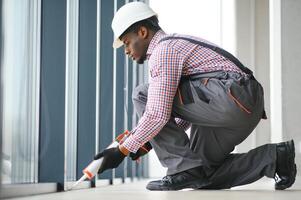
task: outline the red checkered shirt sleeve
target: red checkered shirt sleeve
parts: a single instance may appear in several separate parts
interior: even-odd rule
[[[181,75],[185,57],[181,53],[174,49],[170,46],[165,46],[162,48],[156,48],[152,54],[149,59],[149,64],[151,76],[148,92],[148,98],[145,111],[143,115],[139,121],[136,127],[131,131],[131,136],[122,144],[125,148],[132,152],[136,152],[142,145],[151,139],[159,133],[159,132],[169,120],[171,113],[174,96],[175,96]]]

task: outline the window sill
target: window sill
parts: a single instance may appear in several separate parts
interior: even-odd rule
[[[25,183],[23,184],[5,184],[1,185],[1,189],[0,198],[7,198],[24,196],[42,194],[56,192],[57,190],[57,183]]]

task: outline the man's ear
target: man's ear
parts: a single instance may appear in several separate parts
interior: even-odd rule
[[[138,31],[138,35],[143,38],[146,39],[147,38],[149,34],[149,30],[144,26],[140,26],[139,30]]]

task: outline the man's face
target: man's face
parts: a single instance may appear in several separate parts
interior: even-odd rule
[[[148,32],[147,34],[148,30],[146,28],[142,27],[141,26],[136,34],[136,32],[132,32],[128,33],[121,38],[124,44],[124,50],[127,55],[133,60],[134,60],[139,64],[143,64],[146,59],[146,53],[148,46],[149,42],[147,38]]]

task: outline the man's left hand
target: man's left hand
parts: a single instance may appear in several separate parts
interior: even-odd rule
[[[118,167],[123,160],[127,156],[121,152],[118,146],[113,148],[105,149],[103,152],[99,153],[98,154],[94,156],[94,160],[95,160],[99,159],[103,157],[103,161],[99,169],[98,173],[102,173],[104,171],[108,169],[112,169]]]

